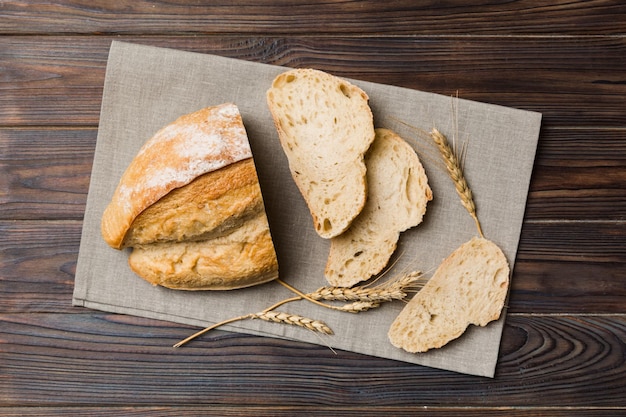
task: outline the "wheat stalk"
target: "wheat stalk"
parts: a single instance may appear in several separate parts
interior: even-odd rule
[[[333,335],[333,331],[324,322],[307,318],[297,315],[283,312],[269,311],[263,311],[261,312],[250,315],[250,318],[255,319],[261,319],[270,322],[282,323],[299,326],[314,331],[329,335]]]
[[[471,190],[468,185],[457,157],[445,136],[435,128],[433,128],[430,135],[440,151],[450,177],[453,181],[456,190],[461,199],[462,204],[474,220],[480,236],[484,237],[480,223],[478,219],[476,209]]]
[[[333,335],[333,331],[324,322],[307,318],[302,316],[281,312],[272,311],[276,306],[292,301],[302,299],[299,297],[284,300],[260,312],[234,317],[220,322],[205,328],[197,332],[172,346],[175,348],[181,347],[192,340],[210,331],[226,324],[241,320],[252,319],[261,319],[270,322],[282,323],[299,326],[314,331],[329,335]]]
[[[422,274],[418,271],[414,271],[382,284],[373,287],[359,286],[350,288],[342,287],[322,287],[312,293],[306,294],[311,298],[315,300],[354,302],[367,302],[374,303],[387,302],[395,300],[402,300],[407,297],[407,292],[419,288],[423,285],[419,282],[422,278]]]
[[[363,286],[350,288],[340,287],[322,287],[313,293],[305,294],[280,279],[276,280],[282,285],[296,294],[297,296],[280,301],[258,313],[253,313],[228,319],[205,328],[199,331],[174,345],[175,349],[180,347],[192,340],[220,326],[237,321],[249,319],[256,319],[299,326],[317,332],[332,336],[333,332],[324,322],[292,314],[274,311],[277,307],[290,302],[305,299],[323,307],[344,312],[357,313],[378,307],[380,303],[396,300],[402,300],[407,297],[407,292],[422,287],[419,282],[422,277],[421,272],[416,271],[398,277],[382,284],[371,287]],[[320,302],[319,300],[348,302],[347,304],[336,306]]]
[[[336,310],[341,311],[353,313],[357,313],[366,311],[370,309],[379,307],[380,303],[372,301],[354,301],[356,302],[349,303],[335,308]]]

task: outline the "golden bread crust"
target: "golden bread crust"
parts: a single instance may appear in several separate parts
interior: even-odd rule
[[[231,103],[208,108],[183,116],[162,129],[143,146],[122,177],[113,197],[102,218],[102,234],[106,242],[114,248],[133,247],[128,264],[136,274],[153,284],[175,289],[192,290],[223,290],[240,288],[263,283],[278,278],[278,263],[272,240],[256,170],[244,126],[237,107]]]
[[[152,138],[145,143],[124,173],[112,198],[102,217],[101,230],[104,239],[112,248],[121,249],[126,234],[132,223],[140,213],[174,189],[186,185],[200,175],[216,170],[240,160],[252,157],[251,151],[239,111],[235,105],[227,103],[219,106],[208,107],[187,115],[182,116],[158,131]]]
[[[175,189],[138,215],[132,224],[124,240],[123,247],[130,247],[152,243],[172,241],[185,241],[204,240],[227,233],[231,229],[237,227],[244,221],[258,214],[264,209],[262,197],[253,160],[249,158],[200,176],[185,186]]]
[[[244,223],[231,233],[211,240],[154,244],[135,247],[129,258],[129,265],[134,272],[152,284],[174,289],[189,290],[227,290],[248,287],[270,281],[278,277],[278,265],[272,241],[264,213],[260,213],[253,219]]]

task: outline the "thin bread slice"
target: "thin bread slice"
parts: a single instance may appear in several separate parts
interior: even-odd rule
[[[386,266],[396,248],[400,233],[422,222],[428,201],[432,200],[432,194],[425,171],[417,155],[410,145],[394,132],[387,129],[376,129],[376,137],[365,157],[367,172],[368,198],[365,207],[346,232],[331,239],[330,251],[325,270],[325,276],[330,285],[348,287],[379,273]]]
[[[510,269],[505,256],[498,246],[489,240],[476,237],[462,245],[444,260],[430,280],[407,304],[392,324],[388,333],[389,339],[393,345],[412,353],[422,352],[441,347],[462,335],[470,324],[485,326],[490,322],[499,318],[504,305],[508,289]]]
[[[291,173],[310,210],[316,232],[323,238],[331,238],[344,232],[362,209],[366,200],[367,191],[364,155],[374,139],[373,115],[368,104],[368,96],[361,89],[345,80],[321,71],[310,69],[294,69],[278,75],[267,92],[267,100],[282,147],[288,159]]]

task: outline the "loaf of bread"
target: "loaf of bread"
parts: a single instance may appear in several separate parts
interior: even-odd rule
[[[499,318],[504,305],[508,289],[510,269],[504,254],[496,244],[484,238],[474,238],[461,246],[445,259],[425,286],[411,299],[391,325],[388,336],[393,345],[412,353],[422,352],[441,347],[462,335],[470,324],[485,326],[490,322]]]
[[[153,284],[175,289],[196,290],[219,290],[241,288],[269,281],[278,277],[278,265],[256,171],[246,132],[238,109],[234,104],[226,103],[182,116],[157,132],[141,149],[125,171],[102,218],[101,229],[104,240],[115,249],[133,247],[128,263],[135,273]]]
[[[428,201],[432,200],[432,194],[425,171],[417,155],[410,145],[394,132],[386,129],[376,129],[376,137],[365,157],[367,171],[368,199],[362,211],[347,231],[331,239],[330,251],[325,270],[325,277],[332,286],[349,287],[378,273],[386,266],[396,248],[400,233],[421,223]]]
[[[278,75],[267,92],[267,100],[282,147],[287,157],[291,173],[310,210],[315,229],[322,238],[332,238],[344,232],[363,208],[367,196],[365,155],[375,137],[372,113],[368,103],[369,98],[361,89],[345,80],[321,71],[310,69],[294,69]]]

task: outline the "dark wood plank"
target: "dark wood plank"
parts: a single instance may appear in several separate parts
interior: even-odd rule
[[[626,222],[548,222],[535,222],[525,224],[522,230],[517,259],[522,260],[540,262],[554,262],[607,263],[616,263],[621,264],[626,263]]]
[[[626,143],[622,129],[554,129],[546,128],[541,135],[528,200],[526,221],[566,220],[619,221],[626,216]],[[0,197],[0,220],[34,220],[39,219],[62,220],[79,220],[83,217],[97,133],[97,128],[0,128],[0,188],[8,191]]]
[[[415,34],[508,35],[517,34],[568,35],[579,34],[583,35],[623,33],[625,8],[620,1],[600,0],[583,2],[551,1],[531,1],[455,3],[401,1],[387,2],[375,1],[325,1],[321,6],[315,2],[294,2],[287,0],[267,2],[225,1],[205,3],[201,2],[194,3],[163,1],[86,2],[78,0],[68,0],[45,3],[38,1],[23,2],[14,0],[4,0],[2,7],[3,20],[0,26],[0,34],[81,33],[148,34],[173,32],[182,33],[255,33],[323,34]]]
[[[620,314],[624,312],[624,300],[626,296],[626,250],[623,244],[626,239],[626,225],[584,223],[574,226],[568,223],[529,223],[524,227],[513,277],[509,312],[519,313]],[[80,221],[0,221],[0,252],[2,259],[0,266],[0,312],[9,313],[32,312],[78,312],[70,306],[82,224]]]
[[[486,102],[536,111],[543,113],[545,127],[623,127],[626,123],[626,83],[623,76],[626,65],[626,40],[622,37],[520,37],[430,37],[346,38],[308,37],[296,38],[185,36],[160,36],[156,37],[129,37],[122,40],[204,53],[210,53],[253,61],[289,66],[319,68],[342,76],[433,92]],[[0,79],[0,126],[25,125],[97,125],[98,121],[107,54],[112,38],[106,37],[0,37],[0,64],[3,68],[3,75]]]
[[[91,314],[38,314],[0,315],[0,340],[11,340],[10,344],[0,344],[2,375],[0,387],[6,405],[48,406],[69,404],[87,406],[223,405],[244,404],[248,406],[327,406],[394,407],[398,406],[535,407],[625,407],[624,389],[626,320],[623,316],[512,316],[507,320],[496,379],[479,378],[341,351],[334,354],[326,347],[275,339],[220,332],[210,334],[181,349],[172,349],[171,345],[188,334],[193,329],[157,321],[118,315],[95,313]]]
[[[0,189],[7,191],[0,195],[0,219],[6,220],[33,219],[83,219],[88,190],[97,134],[97,129],[18,129],[0,129]]]
[[[58,311],[71,312],[71,295],[73,291],[75,270],[78,254],[82,223],[77,221],[11,222],[0,222],[0,278],[0,311],[11,312],[43,312]]]
[[[64,417],[68,415],[75,417],[116,417],[122,415],[130,417],[139,416],[159,416],[182,417],[189,416],[222,417],[241,416],[270,417],[290,417],[303,415],[328,417],[359,416],[401,415],[418,416],[455,417],[462,415],[467,417],[502,416],[504,412],[507,417],[539,417],[543,416],[560,417],[570,417],[574,415],[580,417],[596,417],[600,414],[604,417],[623,417],[624,409],[611,407],[568,407],[564,409],[558,409],[554,407],[532,408],[522,407],[491,407],[469,408],[461,406],[456,407],[442,406],[377,406],[373,405],[363,406],[358,405],[341,407],[337,406],[275,406],[267,407],[239,404],[226,406],[193,406],[93,407],[46,407],[20,408],[16,407],[2,408],[3,416],[8,417],[48,416],[53,417],[57,416]]]
[[[528,197],[525,219],[529,221],[563,220],[588,221],[608,220],[621,221],[626,217],[626,145],[624,129],[599,129],[589,128],[583,129],[551,128],[547,127],[542,130],[536,156],[533,174]]]
[[[566,312],[589,313],[612,312],[618,314],[624,313],[626,306],[626,264],[622,263],[573,261],[555,261],[543,262],[539,260],[527,260],[523,259],[517,261],[514,270],[508,309],[508,313],[550,313],[557,314]]]

